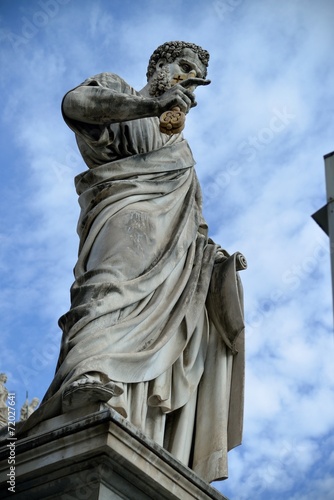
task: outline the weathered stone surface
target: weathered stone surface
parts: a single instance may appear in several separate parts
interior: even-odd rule
[[[196,106],[195,91],[198,86],[206,87],[210,82],[206,78],[209,53],[193,43],[174,41],[156,48],[150,59],[147,72],[148,83],[139,92],[117,75],[108,72],[93,76],[66,94],[62,106],[64,120],[74,133],[82,157],[88,168],[76,177],[75,183],[81,209],[77,230],[80,238],[78,260],[74,269],[75,281],[71,288],[71,308],[59,320],[63,335],[57,370],[40,407],[26,422],[30,428],[42,421],[96,402],[107,403],[144,433],[208,482],[228,477],[227,451],[241,443],[243,418],[244,346],[244,326],[242,288],[237,271],[246,267],[239,253],[231,255],[210,239],[202,211],[202,197],[191,150],[182,133],[185,117]]]
[[[145,500],[149,499],[174,500],[224,500],[223,496],[153,441],[149,439],[112,409],[100,408],[92,406],[88,409],[96,411],[87,416],[78,416],[80,411],[71,412],[41,423],[25,436],[21,436],[16,442],[15,498],[19,500],[56,499],[67,500],[80,499],[99,500],[122,499]],[[0,498],[13,498],[13,493],[9,492],[6,477],[8,470],[8,450],[6,441],[2,441],[0,449]]]

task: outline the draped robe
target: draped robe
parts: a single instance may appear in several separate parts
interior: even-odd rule
[[[211,240],[202,214],[200,189],[194,168],[195,163],[189,146],[180,133],[170,137],[159,132],[159,120],[154,117],[107,125],[95,126],[70,119],[64,115],[65,121],[75,133],[79,149],[89,169],[76,177],[76,185],[81,211],[78,227],[80,243],[78,260],[74,270],[75,281],[71,289],[71,309],[58,320],[64,334],[55,377],[43,401],[44,417],[61,412],[61,393],[73,381],[90,372],[98,372],[121,388],[124,392],[107,403],[208,482],[227,477],[227,451],[241,442],[243,389],[243,322],[241,285],[236,272],[236,256],[230,256]],[[107,88],[125,94],[140,95],[123,80],[114,74],[104,73],[83,82],[97,90]]]

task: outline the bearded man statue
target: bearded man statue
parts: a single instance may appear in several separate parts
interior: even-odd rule
[[[160,116],[174,109],[182,119],[196,104],[194,90],[211,82],[206,79],[209,53],[197,45],[184,42],[168,42],[157,48],[150,58],[147,72],[148,84],[138,92],[120,77],[111,73],[103,73],[89,78],[65,96],[62,105],[64,120],[75,134],[79,150],[88,168],[75,179],[81,212],[78,227],[80,242],[78,260],[74,270],[75,281],[71,289],[71,309],[58,320],[64,334],[55,376],[39,410],[44,419],[103,401],[208,482],[227,477],[227,451],[241,442],[243,406],[244,328],[241,286],[237,271],[245,267],[243,255],[236,253],[231,256],[208,237],[208,229],[202,214],[202,199],[191,150],[181,131],[182,123],[173,128],[173,116],[169,130],[161,131]]]

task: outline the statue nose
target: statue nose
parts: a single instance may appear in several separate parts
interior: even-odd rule
[[[179,74],[175,74],[173,77],[172,81],[171,82],[173,85],[179,83],[189,77],[187,76],[189,75]]]

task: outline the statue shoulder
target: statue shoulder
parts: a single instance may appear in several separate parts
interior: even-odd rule
[[[130,88],[130,86],[124,79],[117,75],[113,73],[107,72],[103,72],[88,78],[80,85],[85,86],[98,86],[110,89],[117,90],[123,93],[125,89]]]

